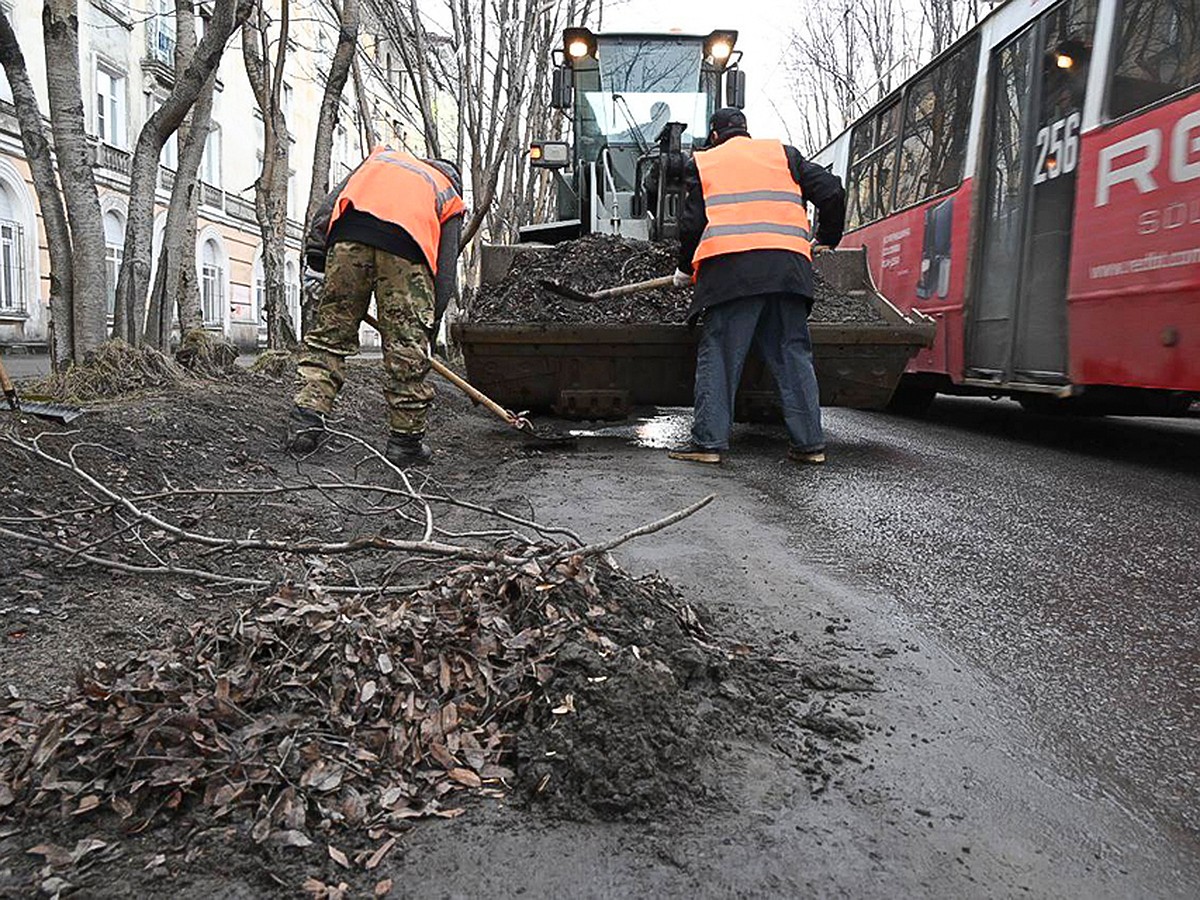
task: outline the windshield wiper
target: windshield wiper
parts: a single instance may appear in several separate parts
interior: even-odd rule
[[[620,108],[630,128],[630,132],[638,146],[640,151],[643,155],[648,154],[650,150],[649,146],[641,132],[641,128],[634,119],[633,115],[628,103],[621,94],[613,93],[612,97],[614,108],[616,109],[620,103]]]

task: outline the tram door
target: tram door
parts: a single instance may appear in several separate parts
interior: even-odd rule
[[[967,375],[999,381],[1054,384],[1066,382],[1067,360],[1066,297],[1083,101],[1092,49],[1096,0],[1069,0],[1040,17],[993,52],[985,169],[982,180],[985,192],[980,240],[980,259],[967,353]]]

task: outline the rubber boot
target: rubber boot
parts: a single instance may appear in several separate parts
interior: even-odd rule
[[[295,453],[306,454],[315,451],[326,437],[324,417],[316,411],[294,405],[289,415],[285,449]]]
[[[432,451],[424,441],[424,432],[411,434],[391,431],[389,437],[385,451],[386,458],[393,464],[400,468],[405,468],[410,466],[428,464],[433,456]]]

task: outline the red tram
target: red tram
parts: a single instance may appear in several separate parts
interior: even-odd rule
[[[1200,394],[1200,0],[1010,0],[813,157],[841,176],[848,190],[847,247],[866,246],[878,288],[899,307],[921,311],[938,321],[936,342],[911,362],[895,402],[917,409],[939,392],[1014,396],[1028,407],[1156,414],[1182,413]]]

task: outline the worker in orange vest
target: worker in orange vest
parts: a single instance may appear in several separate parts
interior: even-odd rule
[[[388,380],[385,390],[391,428],[385,456],[398,466],[427,463],[433,454],[425,442],[427,410],[434,394],[426,382],[429,343],[457,286],[457,262],[464,205],[458,168],[445,160],[423,160],[407,153],[380,146],[326,198],[316,214],[306,242],[306,285],[321,284],[316,326],[304,336],[306,351],[298,362],[296,402],[289,419],[288,448],[299,453],[313,452],[324,437],[324,422],[344,381],[344,358],[359,352],[359,329],[374,294]]]
[[[696,153],[684,168],[685,200],[679,219],[681,244],[675,283],[679,288],[695,282],[689,321],[701,320],[702,330],[698,348],[691,441],[668,451],[671,458],[713,464],[720,462],[732,429],[735,397],[747,354],[753,344],[775,378],[791,442],[787,458],[802,463],[824,463],[825,448],[807,319],[813,302],[813,238],[805,204],[814,203],[819,213],[817,240],[822,247],[835,247],[843,235],[846,195],[839,178],[778,141],[750,138],[744,113],[733,107],[718,110],[710,120],[709,149]]]

